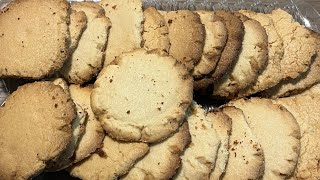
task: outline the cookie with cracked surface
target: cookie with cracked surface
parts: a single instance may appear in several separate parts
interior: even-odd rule
[[[0,77],[12,77],[36,79],[40,79],[46,76],[52,75],[55,71],[60,69],[66,60],[68,55],[69,41],[70,40],[68,26],[68,22],[69,16],[68,12],[69,8],[69,4],[64,0],[51,1],[51,0],[17,0],[11,2],[5,9],[1,11],[0,20],[0,55],[1,53],[0,62]]]
[[[172,11],[168,12],[163,15],[166,21],[167,25],[169,29],[169,33],[170,47],[169,54],[175,58],[180,62],[185,65],[188,71],[191,71],[195,65],[201,58],[205,41],[205,28],[201,21],[200,17],[197,13],[187,10],[179,10],[177,11]]]
[[[170,56],[160,55],[155,51],[149,52],[143,49],[139,49],[132,52],[123,54],[116,59],[113,64],[104,68],[99,75],[94,85],[94,89],[91,96],[91,104],[93,111],[98,118],[105,130],[114,138],[125,141],[155,142],[160,141],[168,137],[177,130],[184,119],[186,111],[192,101],[193,91],[192,78],[182,65]]]
[[[240,109],[233,107],[223,107],[222,112],[229,116],[232,120],[232,133],[230,137],[229,157],[227,166],[226,167],[226,172],[222,179],[240,179],[244,180],[251,179],[261,179],[264,173],[264,155],[263,150],[259,142],[248,125],[247,120],[243,113]]]
[[[235,13],[243,22],[245,32],[242,44],[242,49],[240,53],[239,58],[234,62],[233,67],[218,80],[213,84],[214,88],[212,94],[214,96],[225,97],[231,99],[235,97],[239,92],[241,90],[247,87],[255,82],[257,78],[259,73],[264,69],[268,59],[268,37],[265,30],[258,21],[249,18],[239,13]]]
[[[210,174],[210,180],[222,179],[222,178],[225,173],[225,172],[229,157],[229,144],[230,136],[232,132],[232,122],[231,118],[224,113],[220,111],[216,112],[210,112],[206,115],[207,119],[212,121],[214,127],[221,141],[218,151],[217,159],[216,160],[215,165]]]
[[[105,15],[103,8],[97,4],[93,2],[82,2],[78,3],[71,4],[72,9],[78,12],[82,11],[85,12],[88,20],[87,23],[87,27],[83,33],[77,47],[71,56],[63,67],[60,71],[69,83],[82,84],[90,80],[99,73],[103,66],[104,59],[105,53],[104,53],[109,31],[111,24],[109,20]]]
[[[262,179],[286,179],[292,176],[295,170],[300,152],[300,128],[294,116],[283,106],[273,104],[270,99],[264,99],[252,98],[248,100],[240,99],[229,104],[242,110],[252,131],[256,136],[264,151],[265,163],[265,171]]]
[[[144,48],[148,50],[152,50],[157,49],[164,52],[165,53],[169,53],[170,43],[168,34],[169,32],[167,25],[163,16],[153,7],[150,7],[145,10],[144,11],[144,18],[145,16],[143,35],[143,42]]]
[[[305,72],[300,74],[297,78],[293,79],[284,80],[275,86],[262,92],[261,95],[265,97],[275,98],[280,97],[284,97],[302,92],[304,90],[309,88],[315,84],[319,83],[320,81],[319,72],[320,74],[320,49],[319,51],[320,46],[319,37],[320,37],[317,33],[313,33],[314,37],[315,35],[318,40],[317,43],[318,50],[317,51],[317,55],[314,57],[309,69]]]
[[[197,63],[192,71],[192,75],[197,78],[199,78],[209,73],[214,70],[219,59],[222,51],[226,43],[227,37],[228,36],[226,27],[221,18],[217,16],[211,11],[195,11],[199,14],[202,24],[204,24],[206,33],[205,44],[203,50],[202,56],[198,63]]]
[[[71,42],[70,43],[69,50],[70,48],[70,53],[74,51],[77,47],[80,39],[83,33],[87,26],[87,17],[84,11],[76,11],[72,10],[70,16],[70,20],[69,29]]]
[[[75,164],[71,166],[68,170],[72,176],[80,178],[84,180],[89,180],[112,179],[116,179],[121,176],[125,174],[130,170],[137,160],[141,158],[148,152],[149,148],[147,144],[143,143],[133,143],[117,141],[113,139],[108,136],[105,136],[102,148],[98,149],[96,152],[86,159]]]
[[[254,84],[244,89],[240,92],[238,96],[241,97],[248,96],[264,90],[274,86],[279,83],[282,79],[282,73],[280,64],[284,53],[283,43],[282,39],[279,35],[275,28],[274,24],[272,20],[268,15],[261,13],[257,13],[247,10],[241,10],[239,12],[259,22],[265,29],[268,36],[268,61],[266,66],[262,73],[258,75],[258,77]]]
[[[64,150],[71,140],[72,136],[71,122],[75,118],[76,114],[74,104],[71,100],[70,96],[66,94],[60,86],[56,86],[51,82],[36,82],[21,86],[7,98],[5,106],[0,108],[0,144],[1,142],[0,159],[1,169],[0,179],[29,179],[42,172],[45,168],[48,161],[56,159]]]
[[[273,21],[276,29],[282,39],[283,39],[284,53],[283,57],[281,61],[281,68],[283,76],[283,79],[293,79],[298,77],[302,73],[307,71],[312,61],[312,56],[316,54],[316,38],[312,36],[311,32],[294,20],[294,18],[290,14],[283,10],[277,9],[278,10],[273,10],[271,14],[269,14]]]
[[[200,179],[209,179],[210,172],[215,165],[216,160],[218,153],[218,149],[221,142],[219,137],[215,129],[214,129],[212,121],[206,118],[205,111],[199,105],[193,104],[191,108],[192,112],[187,119],[189,125],[189,129],[191,136],[191,142],[181,157],[182,161],[181,166],[174,179],[180,180],[183,179],[193,179],[195,180]]]
[[[231,67],[232,63],[237,60],[241,50],[243,38],[244,36],[244,27],[242,21],[236,16],[233,13],[221,10],[217,10],[219,11],[214,11],[214,15],[216,15],[222,18],[224,23],[225,23],[227,30],[228,36],[226,44],[222,52],[219,60],[214,71],[213,71],[207,75],[199,79],[195,79],[194,86],[195,90],[201,90],[205,89],[210,86],[218,79],[222,77],[224,73],[228,71]]]
[[[104,66],[106,66],[112,62],[115,58],[125,52],[129,52],[142,46],[142,40],[143,22],[144,20],[142,6],[142,0],[101,0],[99,4],[105,9],[106,15],[110,20],[112,24],[112,28],[110,29],[110,33],[108,39],[106,54],[105,59]]]
[[[105,134],[103,129],[93,113],[90,104],[90,97],[94,86],[90,86],[82,87],[78,85],[70,85],[69,89],[70,89],[71,98],[72,98],[75,103],[80,105],[88,114],[88,117],[87,122],[85,127],[85,131],[80,140],[77,146],[77,148],[73,156],[74,162],[78,162],[87,157],[94,152],[99,148],[102,146],[102,142],[104,138]]]
[[[319,120],[320,112],[318,108],[320,93],[320,88],[318,84],[309,90],[297,95],[290,97],[284,98],[280,98],[273,101],[274,102],[282,105],[290,111],[296,119],[300,127],[301,131],[301,147],[300,154],[298,162],[293,178],[296,179],[319,179],[320,177],[319,165],[320,157],[320,144],[318,138],[320,134],[320,129]]]
[[[184,124],[179,128],[177,132],[170,137],[163,141],[155,144],[151,144],[150,147],[149,153],[134,165],[130,171],[124,176],[119,179],[155,179],[164,180],[169,179],[175,174],[177,169],[180,167],[180,163],[181,159],[180,156],[189,143],[191,139],[189,131],[188,123],[184,121]]]

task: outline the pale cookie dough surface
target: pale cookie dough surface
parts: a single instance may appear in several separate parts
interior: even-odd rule
[[[4,9],[0,17],[0,63],[0,77],[19,77],[36,79],[40,79],[46,76],[53,74],[56,70],[60,69],[66,60],[68,55],[69,41],[68,21],[69,17],[68,13],[69,5],[65,0],[58,0],[54,1],[48,0],[19,0],[11,3]]]
[[[87,27],[83,33],[76,49],[61,70],[62,75],[66,78],[69,83],[82,84],[90,80],[97,75],[103,66],[104,59],[105,53],[105,48],[108,38],[109,29],[111,26],[109,19],[105,16],[104,9],[96,3],[92,2],[81,2],[72,4],[72,9],[76,11],[81,11],[85,12],[88,20],[87,23]]]
[[[83,33],[87,26],[87,17],[84,11],[75,11],[73,10],[70,15],[70,20],[69,29],[71,42],[69,47],[71,52],[70,53],[74,51],[77,47],[80,39]]]
[[[116,179],[121,176],[125,174],[130,170],[137,160],[141,158],[148,152],[149,148],[147,144],[141,143],[129,143],[117,141],[107,136],[105,136],[103,143],[103,147],[86,159],[73,165],[69,170],[71,175],[75,177],[81,178],[83,180],[87,180]]]
[[[242,44],[242,49],[238,59],[230,71],[228,72],[221,78],[214,83],[214,87],[212,95],[217,96],[231,98],[236,97],[240,90],[245,88],[254,83],[256,80],[260,71],[264,68],[267,62],[268,58],[268,37],[265,30],[259,22],[251,19],[248,19],[243,21],[245,32]],[[239,16],[243,16],[245,15],[237,14]]]
[[[94,85],[94,89],[91,98],[91,104],[93,111],[98,118],[105,130],[113,137],[120,140],[129,141],[156,142],[164,139],[177,130],[182,121],[184,120],[186,111],[191,103],[193,89],[192,78],[182,65],[170,56],[161,55],[156,52],[148,52],[143,49],[139,49],[130,53],[126,53],[118,57],[115,61],[113,65],[108,66],[103,69]]]
[[[286,98],[281,98],[274,101],[275,103],[280,104],[287,108],[293,115],[296,119],[300,127],[301,131],[301,147],[300,154],[296,170],[293,179],[307,180],[315,180],[320,179],[319,163],[320,159],[320,144],[319,140],[320,132],[320,125],[319,123],[320,111],[318,107],[320,99],[320,86],[316,85],[309,90],[301,94]]]
[[[150,149],[148,154],[135,164],[129,172],[129,173],[120,179],[126,179],[128,180],[135,179],[166,180],[171,178],[175,174],[177,169],[180,167],[181,163],[180,164],[181,159],[180,156],[191,140],[188,124],[186,121],[172,136],[161,142],[154,144],[150,145]]]
[[[282,39],[283,39],[284,53],[283,57],[281,61],[281,70],[283,75],[283,79],[296,78],[302,73],[307,71],[312,61],[312,57],[316,52],[316,40],[311,34],[311,32],[297,22],[295,22],[294,18],[289,14],[286,11],[279,9],[273,10],[271,14],[269,15],[272,19],[274,23],[276,29]]]
[[[221,18],[217,16],[211,11],[195,11],[199,14],[202,24],[204,24],[206,32],[205,44],[203,50],[202,56],[200,60],[195,66],[192,72],[192,75],[197,78],[210,73],[210,72],[214,70],[219,59],[222,51],[226,43],[228,34],[227,35],[227,30],[225,25],[222,21],[222,18]]]
[[[243,111],[249,126],[254,134],[255,134],[264,151],[265,163],[265,169],[263,177],[264,180],[275,179],[287,179],[292,176],[295,170],[300,152],[300,128],[294,116],[283,106],[273,104],[271,100],[265,99],[252,98],[248,100],[241,99],[230,103],[229,105],[235,106]]]
[[[191,71],[195,65],[201,58],[205,41],[205,28],[201,21],[200,17],[197,13],[187,10],[179,10],[177,11],[169,11],[163,15],[166,21],[167,25],[169,29],[169,38],[171,46],[170,47],[169,54],[175,58],[180,62],[186,66],[187,70]]]
[[[219,60],[215,68],[212,72],[205,76],[199,79],[195,79],[194,86],[195,90],[203,90],[211,86],[214,82],[220,78],[230,69],[232,64],[237,60],[241,50],[243,38],[244,36],[244,27],[242,21],[236,16],[232,13],[226,11],[220,10],[214,12],[214,15],[221,17],[226,26],[228,35],[227,41],[224,48],[222,52]]]
[[[221,179],[225,173],[225,172],[229,157],[229,144],[230,136],[232,132],[232,122],[231,118],[224,113],[219,111],[217,112],[209,112],[207,115],[207,119],[212,121],[214,127],[221,141],[221,143],[218,150],[218,154],[215,165],[210,174],[210,180],[214,180]]]
[[[142,6],[142,0],[102,0],[99,4],[105,9],[106,15],[110,20],[112,24],[112,28],[111,28],[108,40],[104,66],[106,66],[112,62],[115,58],[115,57],[120,55],[125,52],[129,52],[135,49],[140,48],[142,44],[142,40],[143,22],[144,20]]]
[[[152,50],[157,49],[164,52],[165,53],[169,53],[170,43],[168,33],[169,35],[169,32],[168,27],[163,16],[153,7],[148,7],[144,12],[144,18],[145,16],[143,35],[143,42],[144,48],[148,50]]]
[[[72,85],[69,87],[70,91],[71,97],[75,103],[79,104],[88,114],[87,121],[85,128],[85,131],[80,140],[77,146],[77,148],[73,155],[74,161],[74,162],[78,162],[87,157],[91,154],[98,148],[102,147],[102,142],[104,138],[105,134],[103,129],[93,113],[90,104],[90,98],[93,88],[93,86],[80,87],[79,85]]]
[[[245,117],[243,113],[240,109],[233,107],[223,107],[222,112],[229,116],[232,120],[232,131],[230,139],[229,156],[228,162],[225,174],[222,179],[228,180],[239,179],[237,180],[259,179],[263,176],[264,172],[264,155],[263,150],[258,140],[255,136],[247,123],[247,119]]]
[[[317,46],[318,48],[316,57],[313,57],[313,59],[312,63],[307,71],[301,74],[295,79],[291,79],[285,80],[281,82],[277,85],[263,92],[262,95],[266,97],[276,98],[279,97],[283,97],[298,93],[320,82],[320,75],[319,77],[320,71],[320,43],[320,39],[318,34],[314,33],[313,34],[317,39]]]
[[[213,126],[213,122],[207,119],[205,112],[199,105],[194,104],[191,109],[192,113],[187,119],[189,125],[189,129],[191,136],[191,142],[181,157],[182,160],[180,168],[174,179],[179,180],[185,180],[190,179],[197,180],[208,179],[212,170],[215,165],[216,160],[218,153],[218,149],[220,145],[220,139],[216,131]]]
[[[7,98],[5,106],[0,108],[0,142],[1,146],[0,153],[0,162],[1,168],[0,175],[0,179],[28,179],[33,177],[43,171],[46,166],[46,162],[53,160],[59,156],[70,142],[72,137],[71,122],[75,117],[76,114],[74,105],[69,95],[66,94],[61,87],[55,85],[51,82],[37,82],[21,86]]]
[[[268,61],[264,70],[261,74],[259,74],[257,79],[254,84],[253,84],[241,91],[238,96],[242,97],[251,95],[269,88],[274,86],[279,83],[282,79],[281,62],[284,52],[283,43],[282,39],[279,35],[275,28],[274,24],[272,20],[268,15],[261,13],[257,13],[250,11],[246,10],[242,10],[239,12],[259,22],[265,29],[268,36]]]

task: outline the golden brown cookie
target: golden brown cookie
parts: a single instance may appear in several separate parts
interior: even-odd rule
[[[68,28],[69,14],[68,15],[69,4],[64,0],[58,0],[54,1],[50,0],[17,0],[9,4],[2,12],[0,16],[0,55],[0,77],[13,77],[39,79],[52,74],[56,71],[60,69],[66,60],[68,55],[69,41],[70,40]]]
[[[98,3],[105,9],[106,16],[111,19],[110,20],[112,24],[112,28],[110,29],[110,33],[108,39],[106,54],[105,59],[104,66],[106,66],[112,62],[115,58],[125,52],[129,52],[142,46],[142,40],[143,22],[144,20],[142,6],[142,0],[102,0]]]
[[[152,50],[157,49],[164,52],[165,53],[169,53],[170,43],[168,34],[169,32],[168,27],[163,16],[153,7],[150,7],[145,10],[144,11],[144,18],[145,16],[143,35],[143,44],[144,48],[148,50]]]
[[[205,28],[201,21],[201,20],[198,14],[194,12],[186,10],[180,10],[176,11],[171,11],[163,15],[166,21],[167,25],[169,29],[169,33],[170,47],[169,54],[175,58],[180,62],[185,65],[188,71],[191,71],[194,67],[194,66],[201,58],[205,41]]]
[[[221,54],[220,58],[216,67],[214,71],[211,73],[199,79],[195,79],[194,86],[195,90],[200,90],[205,89],[211,85],[213,84],[213,82],[222,77],[224,73],[228,71],[231,67],[232,63],[237,60],[241,50],[244,33],[244,27],[242,22],[238,17],[231,13],[226,11],[220,10],[216,11],[214,11],[214,14],[221,17],[226,26],[228,34],[228,38],[225,46]]]
[[[221,17],[216,16],[212,11],[195,11],[199,14],[202,24],[204,24],[206,32],[205,44],[203,50],[202,56],[198,63],[197,63],[192,71],[192,75],[197,78],[199,78],[213,71],[220,57],[222,51],[226,43],[228,34],[227,35],[227,30],[225,24],[221,21],[223,21]]]
[[[37,82],[24,85],[10,95],[6,101],[5,106],[0,108],[0,142],[1,146],[0,151],[0,179],[28,179],[33,177],[43,171],[48,161],[55,160],[64,150],[71,140],[72,136],[71,122],[75,117],[76,113],[74,104],[71,100],[70,96],[66,94],[60,86],[56,86],[51,82]]]
[[[123,54],[116,59],[113,65],[109,65],[103,69],[94,85],[94,89],[91,96],[91,106],[96,116],[102,124],[103,128],[114,138],[126,141],[157,142],[169,137],[172,133],[176,131],[184,119],[186,111],[192,101],[192,92],[193,88],[192,83],[192,78],[182,65],[170,56],[161,55],[155,51],[149,52],[143,49],[139,49],[132,52]]]

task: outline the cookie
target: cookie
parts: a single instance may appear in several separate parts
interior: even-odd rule
[[[145,157],[136,163],[128,173],[128,174],[120,178],[121,179],[170,179],[176,172],[176,171],[180,166],[180,160],[181,162],[180,156],[183,152],[186,147],[190,142],[191,139],[189,131],[188,123],[184,122],[177,132],[170,137],[163,141],[155,144],[151,144],[149,152]]]
[[[169,54],[175,58],[180,62],[185,65],[188,71],[191,71],[195,65],[201,58],[205,41],[205,35],[206,35],[204,26],[201,22],[201,20],[198,14],[194,12],[186,10],[180,10],[176,11],[172,11],[168,12],[163,15],[166,21],[167,25],[169,29],[169,33],[170,47]]]
[[[47,0],[26,0],[24,1],[14,1],[7,6],[1,13],[0,18],[0,47],[1,45],[0,54],[1,54],[0,61],[0,77],[12,77],[23,78],[40,79],[46,76],[53,74],[56,70],[60,69],[66,60],[68,55],[69,41],[68,21],[69,17],[68,13],[69,5],[65,0],[59,0],[55,1]]]
[[[191,136],[191,142],[181,157],[182,160],[180,168],[174,179],[180,180],[181,179],[195,179],[193,180],[202,179],[208,179],[213,167],[215,166],[215,162],[217,157],[219,147],[221,142],[219,137],[213,126],[212,121],[207,119],[203,108],[195,104],[191,108],[192,113],[187,119],[189,125],[189,129]]]
[[[102,146],[102,142],[104,138],[105,134],[103,129],[93,113],[90,104],[90,97],[92,92],[93,86],[79,87],[81,86],[75,85],[70,85],[69,89],[70,89],[71,98],[72,98],[75,103],[80,105],[88,114],[88,117],[87,122],[85,128],[85,132],[82,136],[77,146],[77,148],[73,155],[73,158],[74,162],[78,162],[87,157],[94,152],[99,148]]]
[[[167,25],[163,16],[153,7],[150,7],[143,11],[145,19],[143,27],[144,27],[143,32],[143,47],[148,50],[152,50],[157,49],[164,52],[165,53],[169,53],[170,43],[168,34],[169,32]]]
[[[51,82],[36,82],[21,86],[7,98],[5,106],[0,108],[0,141],[1,145],[0,152],[0,160],[1,170],[0,179],[30,179],[44,170],[48,161],[56,159],[63,151],[71,140],[72,136],[72,131],[70,125],[76,114],[74,105],[69,95],[66,94],[61,87],[55,85]]]
[[[120,1],[116,0],[101,0],[99,4],[105,9],[106,15],[110,20],[112,24],[112,28],[111,28],[108,40],[104,66],[106,66],[112,62],[115,58],[115,57],[120,55],[125,52],[129,52],[142,46],[142,40],[143,22],[144,20],[142,8],[142,0],[124,0]]]
[[[111,26],[109,19],[105,16],[103,8],[97,4],[93,2],[81,2],[72,4],[72,9],[76,11],[81,11],[85,12],[88,19],[87,26],[86,30],[83,33],[76,49],[72,55],[60,71],[69,83],[82,84],[90,80],[99,73],[103,65],[105,48],[108,37],[109,29]]]
[[[245,32],[242,44],[242,49],[240,53],[239,57],[235,62],[232,68],[226,73],[218,80],[214,83],[214,87],[212,95],[215,96],[225,97],[231,99],[238,95],[239,91],[247,87],[255,82],[259,73],[265,66],[267,62],[268,58],[268,37],[265,30],[258,21],[251,19],[247,19],[247,17],[241,17],[245,15],[239,13],[235,13],[240,19],[244,19],[243,21]]]
[[[222,178],[225,173],[225,172],[229,157],[229,143],[230,137],[232,130],[232,122],[231,118],[224,113],[219,111],[217,112],[209,112],[206,117],[207,119],[212,121],[214,127],[221,141],[221,143],[218,150],[218,155],[216,160],[215,165],[210,174],[210,178],[211,180],[222,179]]]
[[[320,172],[318,167],[318,163],[320,159],[320,154],[319,143],[318,138],[320,134],[319,115],[320,112],[317,107],[318,107],[320,89],[318,84],[309,90],[297,95],[290,97],[285,98],[281,98],[274,100],[275,103],[280,104],[287,108],[293,115],[296,119],[300,127],[301,131],[301,147],[300,154],[297,166],[293,179],[320,179]]]
[[[139,159],[141,158],[148,152],[149,148],[147,144],[143,143],[129,143],[117,141],[113,139],[106,135],[103,142],[103,147],[86,159],[73,165],[68,170],[72,176],[85,180],[113,179],[116,179],[121,176],[127,173],[135,163]]]
[[[76,149],[78,145],[78,143],[82,136],[85,130],[85,125],[87,121],[87,113],[82,106],[73,101],[75,103],[76,111],[76,116],[72,121],[71,125],[72,131],[72,138],[62,153],[55,159],[46,163],[47,164],[46,171],[58,171],[63,169],[69,166],[73,163],[73,156]],[[60,86],[69,97],[70,95],[69,86],[65,80],[61,78],[56,78],[51,80],[54,84]]]
[[[199,14],[201,21],[201,23],[204,24],[206,33],[205,44],[203,50],[202,56],[198,63],[197,63],[192,71],[192,75],[197,78],[199,78],[209,73],[214,70],[219,59],[222,51],[226,43],[227,37],[228,36],[226,27],[221,18],[215,15],[214,15],[212,11],[195,11]]]
[[[285,80],[281,82],[275,86],[262,92],[261,95],[265,97],[275,98],[279,97],[283,97],[298,93],[320,82],[319,71],[320,73],[320,51],[318,48],[317,53],[318,54],[314,57],[311,65],[309,70],[305,72],[300,74],[296,79],[291,79]],[[319,35],[315,33],[312,34],[317,37],[316,38],[320,40]],[[320,47],[319,45],[320,45],[319,41],[317,41],[317,47]]]
[[[84,11],[74,11],[73,9],[70,15],[70,22],[69,26],[70,38],[71,40],[69,48],[71,52],[75,52],[74,51],[77,47],[80,39],[87,26],[87,17]]]
[[[221,17],[226,26],[228,35],[227,41],[225,46],[222,52],[219,60],[213,72],[199,79],[195,79],[194,86],[195,90],[198,90],[205,89],[211,85],[213,84],[213,82],[222,77],[231,67],[232,63],[237,60],[241,50],[244,33],[244,27],[242,22],[238,17],[231,13],[226,11],[220,10],[216,11],[214,11],[214,15]]]
[[[258,76],[257,80],[253,84],[242,90],[240,92],[238,95],[240,97],[248,96],[264,90],[274,86],[279,83],[282,79],[281,65],[281,60],[283,56],[284,52],[283,42],[282,39],[277,32],[275,28],[274,24],[272,20],[268,15],[261,13],[257,13],[250,11],[246,10],[242,10],[239,12],[259,22],[264,28],[268,36],[268,61],[264,70]]]
[[[243,111],[249,126],[263,148],[265,160],[265,169],[263,179],[286,179],[292,176],[296,167],[300,151],[300,128],[294,116],[283,106],[273,104],[271,100],[265,99],[252,98],[248,100],[241,99],[230,103],[231,105],[235,106]]]
[[[281,61],[281,68],[283,76],[283,79],[293,79],[298,77],[302,73],[307,71],[312,61],[312,57],[316,52],[316,39],[312,36],[311,32],[294,20],[294,19],[290,14],[283,10],[277,9],[278,10],[273,10],[271,14],[269,15],[272,19],[274,23],[276,29],[282,39],[283,39],[284,53],[283,57]]]
[[[154,51],[148,52],[143,49],[139,49],[132,52],[123,54],[116,59],[113,64],[104,68],[99,75],[94,85],[94,89],[91,96],[91,104],[93,111],[105,130],[114,138],[125,141],[156,142],[164,139],[177,130],[184,119],[186,111],[191,103],[193,97],[192,88],[192,78],[182,65],[170,56],[161,55]]]
[[[230,155],[229,156],[228,163],[226,167],[225,176],[224,174],[223,179],[241,179],[245,180],[250,179],[261,179],[264,173],[264,155],[263,150],[259,142],[248,125],[247,120],[241,110],[237,108],[233,107],[223,107],[222,112],[229,116],[232,120],[232,133],[230,137],[229,150]]]

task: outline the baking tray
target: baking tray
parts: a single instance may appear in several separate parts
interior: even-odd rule
[[[258,12],[269,13],[273,10],[279,8],[283,9],[292,14],[295,19],[306,27],[320,33],[320,14],[309,4],[302,0],[143,0],[143,4],[144,8],[152,6],[160,10],[164,10],[168,11],[173,10],[180,10],[184,9],[193,10],[220,10],[220,9],[232,11],[236,11],[241,9],[245,9],[254,11]],[[7,96],[12,92],[20,85],[30,81],[19,80],[15,79],[0,79],[0,105],[3,105]],[[61,180],[78,179],[69,176],[67,172],[63,171],[52,173],[43,173],[33,179],[40,180],[54,180],[58,179]],[[0,9],[4,8],[4,7],[13,0],[0,0]],[[72,4],[73,2],[90,1],[99,2],[99,0],[69,0]]]

